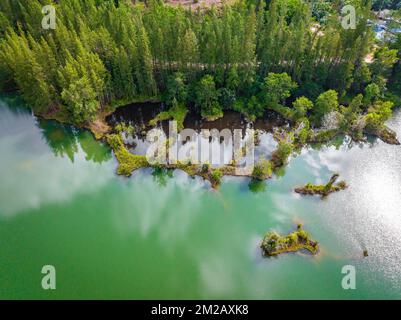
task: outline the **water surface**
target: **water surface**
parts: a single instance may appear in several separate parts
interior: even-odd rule
[[[251,184],[249,179],[226,177],[219,191],[212,191],[208,183],[199,178],[192,179],[180,171],[168,172],[146,169],[138,171],[130,179],[115,175],[117,163],[110,150],[105,144],[95,141],[90,133],[56,123],[35,118],[19,99],[3,95],[0,105],[0,298],[89,298],[234,299],[316,298],[321,299],[401,298],[401,148],[377,141],[367,144],[355,144],[345,140],[318,149],[307,148],[291,160],[283,175],[261,184]],[[259,246],[263,234],[272,228],[284,234],[293,230],[299,221],[321,244],[321,253],[315,257],[304,254],[289,254],[270,259],[262,258]],[[333,172],[339,172],[351,188],[333,195],[323,201],[317,197],[301,197],[292,191],[294,187],[308,182],[317,183],[328,181]],[[57,272],[57,290],[47,292],[41,288],[41,267],[48,264],[54,265]],[[352,264],[356,269],[357,290],[343,290],[341,286],[341,267]],[[401,112],[388,124],[401,135]],[[362,258],[363,249],[368,249],[369,258]]]

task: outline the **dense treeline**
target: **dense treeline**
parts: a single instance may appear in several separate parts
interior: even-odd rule
[[[57,3],[50,0],[1,0],[0,5],[0,84],[3,90],[18,89],[37,113],[63,113],[73,122],[80,123],[89,121],[106,105],[160,97],[179,111],[188,106],[196,107],[205,118],[217,118],[226,109],[230,108],[243,112],[251,119],[262,115],[269,108],[288,115],[287,106],[297,106],[304,113],[312,109],[317,124],[327,110],[319,109],[319,103],[312,106],[306,97],[313,100],[328,89],[335,90],[335,98],[363,93],[368,84],[378,87],[378,95],[382,94],[396,58],[396,50],[381,48],[376,55],[374,63],[369,65],[364,61],[373,44],[372,31],[367,22],[371,12],[370,0],[351,0],[357,10],[356,29],[342,29],[336,5],[322,24],[317,24],[308,0],[238,1],[235,5],[194,11],[168,6],[155,0],[133,5],[131,1],[99,0],[64,0]],[[43,15],[41,11],[45,4],[53,4],[57,10],[57,26],[55,30],[44,30],[41,26]]]
[[[393,92],[397,92],[400,97],[401,89],[401,33],[394,34],[391,31],[391,29],[401,29],[401,8],[399,10],[393,12],[390,22],[388,24],[388,28],[391,32],[386,32],[391,36],[384,38],[384,45],[388,46],[389,48],[398,52],[398,60],[395,64],[393,68],[392,73],[390,77],[388,86]],[[401,7],[401,1],[399,6]]]

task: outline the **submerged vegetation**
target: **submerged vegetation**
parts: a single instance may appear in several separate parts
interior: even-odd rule
[[[335,173],[330,179],[329,182],[325,185],[314,185],[310,183],[309,183],[302,187],[295,188],[295,192],[298,193],[306,195],[322,195],[320,196],[325,197],[327,196],[331,193],[337,192],[345,189],[348,187],[345,181],[341,181],[336,184],[335,184],[338,178],[339,178],[339,174]]]
[[[264,256],[275,256],[284,253],[294,252],[299,251],[305,249],[313,255],[317,254],[319,249],[318,242],[312,240],[309,234],[304,230],[300,224],[297,226],[297,230],[291,233],[286,236],[282,236],[273,231],[267,233],[263,239],[261,246]]]

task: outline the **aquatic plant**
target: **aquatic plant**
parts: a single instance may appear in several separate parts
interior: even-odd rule
[[[263,239],[261,245],[262,251],[264,256],[275,256],[284,253],[295,252],[304,249],[308,251],[313,255],[317,254],[319,249],[318,242],[312,240],[309,234],[303,229],[301,224],[297,225],[297,230],[285,236],[282,236],[277,233],[273,231],[268,232]]]

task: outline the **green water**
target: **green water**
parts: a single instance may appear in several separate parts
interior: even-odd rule
[[[200,179],[191,179],[183,172],[175,171],[172,176],[154,173],[150,170],[138,171],[129,179],[114,175],[117,163],[107,146],[95,141],[89,133],[53,122],[37,120],[16,98],[1,97],[0,105],[0,298],[51,298],[194,299],[235,298],[246,299],[307,298],[328,299],[401,298],[401,147],[387,145],[378,141],[352,147],[346,142],[324,147],[319,150],[307,149],[291,161],[284,176],[268,181],[264,187],[254,186],[250,189],[248,179],[225,177],[220,191],[213,191]],[[322,246],[316,258],[305,254],[289,254],[269,259],[261,257],[259,246],[263,233],[272,228],[283,233],[291,231],[299,221]],[[309,182],[324,182],[337,170],[351,187],[324,200],[312,197],[301,197],[290,191],[296,186]],[[57,289],[48,291],[41,289],[42,265],[54,265],[57,273]],[[356,290],[344,290],[341,286],[341,267],[352,264],[356,269]],[[388,124],[401,135],[401,112]],[[362,258],[362,252],[367,247],[369,258]]]

